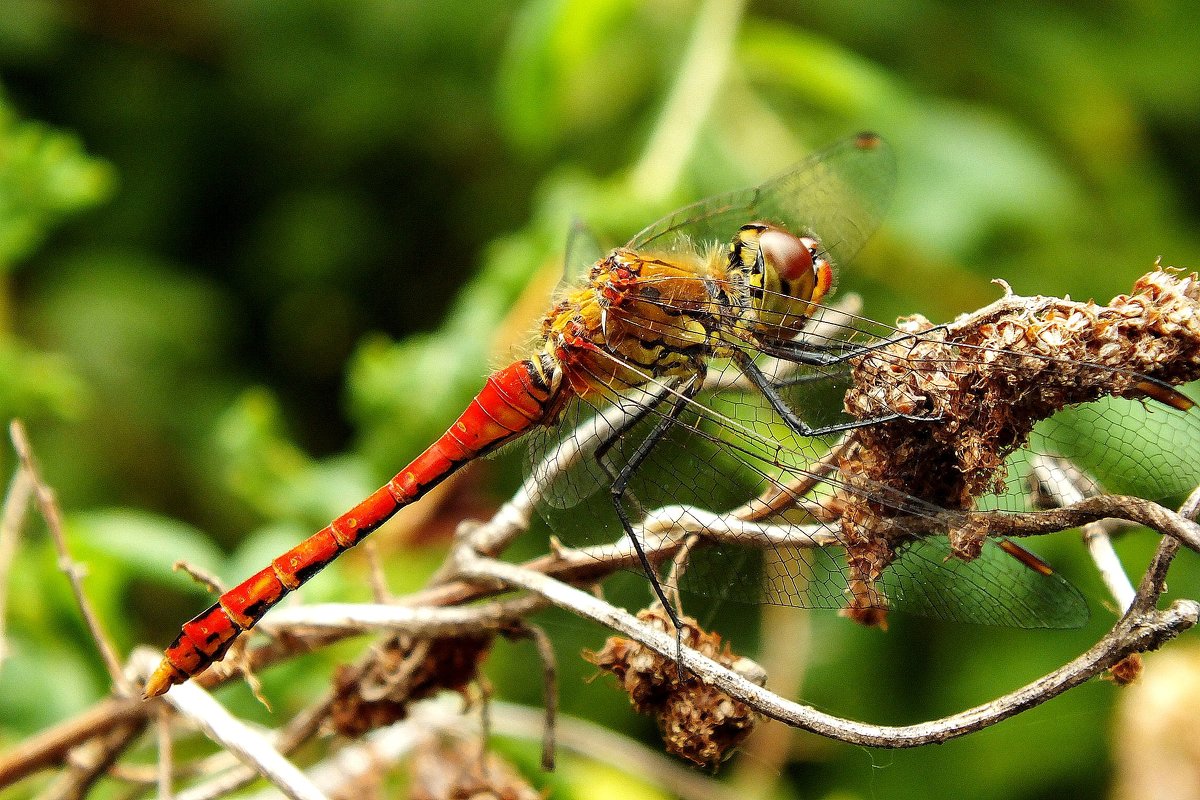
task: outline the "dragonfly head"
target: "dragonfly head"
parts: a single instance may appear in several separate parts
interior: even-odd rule
[[[788,335],[798,332],[816,306],[832,288],[833,270],[818,241],[810,236],[797,236],[764,222],[754,222],[741,227],[731,243],[729,258],[729,272],[743,275],[749,288],[751,301],[761,327]]]

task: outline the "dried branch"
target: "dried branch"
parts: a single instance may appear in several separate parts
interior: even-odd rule
[[[40,476],[24,427],[20,421],[14,420],[10,425],[10,436],[21,463],[21,468],[28,474],[33,486],[34,495],[58,553],[59,567],[68,578],[77,604],[108,671],[114,686],[124,695],[132,695],[136,692],[123,673],[120,660],[95,611],[83,588],[82,580],[87,571],[83,565],[73,560],[68,547],[62,525],[62,517],[53,491]]]
[[[96,781],[103,776],[145,727],[144,721],[139,720],[126,723],[110,730],[71,752],[68,758],[68,767],[51,785],[43,796],[44,800],[77,800],[84,797]]]
[[[1082,500],[1067,508],[1029,512],[976,512],[970,517],[985,526],[991,536],[1021,537],[1041,535],[1058,532],[1108,518],[1114,518],[1142,525],[1177,540],[1190,549],[1200,553],[1200,525],[1158,504],[1136,497],[1113,495],[1099,495]]]
[[[184,560],[179,560],[173,563],[173,571],[182,571],[211,594],[223,594],[227,588],[215,574],[191,564]]]
[[[29,472],[20,465],[14,473],[6,495],[0,520],[0,666],[4,662],[7,650],[5,628],[9,572],[17,550],[18,543],[34,488],[34,483]]]
[[[439,735],[468,740],[478,736],[478,724],[474,718],[462,714],[458,704],[444,697],[420,703],[407,720],[373,732],[359,741],[342,748],[306,771],[311,780],[330,796],[345,796],[345,790],[366,776],[384,771],[411,754],[424,743]],[[583,756],[609,764],[687,800],[734,800],[734,794],[720,783],[680,764],[641,744],[593,723],[563,715],[558,722],[562,746]],[[491,713],[494,730],[498,735],[535,740],[543,736],[544,711],[494,700]],[[178,800],[205,800],[213,795],[188,792],[178,795]],[[251,795],[250,800],[271,800],[279,795],[273,790]]]
[[[273,737],[274,746],[283,755],[288,756],[317,733],[322,723],[328,716],[333,700],[333,691],[328,691],[321,699],[307,709],[299,713]],[[257,779],[259,775],[255,769],[239,763],[204,783],[190,788],[177,795],[177,800],[213,800],[236,791]],[[208,770],[204,774],[213,774],[217,770]]]
[[[889,729],[817,716],[812,720],[780,697],[757,708],[788,723],[850,741],[881,746],[913,746],[928,741],[938,741],[985,727],[1066,690],[1118,661],[1126,653],[1151,647],[1156,635],[1168,638],[1179,633],[1191,623],[1187,604],[1142,624],[1140,636],[1115,632],[1075,662],[1038,683],[978,709],[922,727]],[[523,614],[519,608],[507,608],[507,616],[499,605],[447,610],[447,616],[426,613],[433,610],[398,606],[302,606],[278,610],[266,624],[338,630],[324,642],[393,624],[428,633],[458,631],[461,626]],[[145,707],[135,702],[108,701],[91,716],[31,744],[31,751],[0,763],[0,785],[9,777],[13,780],[61,759],[63,751],[125,717],[140,717]],[[612,545],[564,551],[551,557],[541,557],[519,569],[524,573],[542,570],[547,583],[574,592],[548,575],[587,583],[615,570],[636,565],[636,555],[627,541]],[[1161,510],[1161,514],[1137,513],[1140,501],[1128,513],[1107,498],[1091,498],[1087,507],[1016,516],[1001,514],[998,519],[1019,522],[1008,534],[1047,532],[1078,524],[1080,518],[1115,515],[1166,521],[1182,527],[1188,521]],[[180,795],[181,800],[215,797],[245,783],[247,775],[231,775]],[[274,643],[255,651],[255,661],[262,665],[295,653]],[[649,540],[653,560],[662,560],[674,552],[678,542],[665,537],[656,542]],[[652,643],[617,625],[611,625],[667,656],[674,655],[674,639]],[[624,613],[603,604],[604,612],[591,611],[569,604],[567,608],[605,623],[610,613]],[[438,587],[401,602],[437,601],[447,587]],[[211,672],[195,682],[215,687],[230,676],[214,676]],[[735,527],[732,520],[713,519],[714,529],[727,531]],[[768,539],[785,533],[765,528],[753,532]],[[480,589],[460,586],[455,592],[464,596],[481,594]],[[473,577],[503,577],[486,570]],[[751,695],[739,697],[753,704],[755,689],[748,689]],[[310,724],[300,738],[306,738],[316,731]],[[590,595],[577,591],[576,596],[594,600]],[[535,601],[526,598],[522,602],[533,608]],[[783,709],[772,715],[773,702]],[[639,626],[626,615],[626,624]],[[1030,693],[1041,696],[1031,701]]]
[[[388,586],[381,556],[379,550],[377,541],[372,539],[366,542],[364,546],[364,552],[368,563],[370,583],[373,598],[376,603],[383,604],[391,602],[394,598]]]
[[[312,782],[331,797],[347,796],[346,787],[352,787],[365,776],[376,774],[409,755],[424,742],[446,731],[466,731],[468,724],[456,704],[436,701],[422,703],[409,720],[372,732],[359,741],[342,748],[308,770],[307,774]],[[219,796],[209,791],[189,791],[179,795],[178,800],[199,800]],[[264,791],[250,796],[250,800],[272,800],[278,797],[278,792]]]
[[[461,573],[482,580],[497,580],[541,595],[559,607],[613,629],[670,659],[679,651],[683,667],[764,715],[822,736],[857,745],[887,748],[905,748],[941,742],[983,729],[1044,702],[1096,676],[1129,654],[1154,649],[1200,622],[1200,602],[1178,601],[1165,611],[1135,609],[1120,620],[1113,630],[1091,649],[1065,666],[1022,688],[980,706],[935,721],[906,726],[880,726],[839,718],[782,698],[685,646],[680,653],[675,638],[641,624],[634,616],[591,595],[536,572],[505,563],[459,553]]]
[[[72,749],[110,730],[136,722],[144,722],[147,714],[147,704],[132,698],[107,698],[75,717],[16,746],[5,753],[0,753],[0,788],[11,785],[38,771],[63,763]]]
[[[543,629],[528,622],[522,622],[513,635],[526,637],[534,641],[543,669],[543,694],[544,716],[541,767],[548,772],[555,770],[556,731],[559,702],[557,667],[557,662],[552,642]]]
[[[157,719],[158,748],[157,777],[158,800],[172,800],[173,796],[172,780],[173,774],[173,741],[171,735],[171,713],[167,704],[159,704]]]
[[[280,789],[291,800],[327,800],[326,796],[295,766],[276,750],[268,740],[231,715],[205,691],[191,683],[182,686],[163,699],[179,713],[199,726],[204,733]],[[153,672],[159,660],[158,653],[147,648],[139,648],[133,655],[131,661],[135,670],[144,678]]]
[[[1111,534],[1128,524],[1124,521],[1110,518],[1087,523],[1082,528],[1084,542],[1102,580],[1122,613],[1130,608],[1136,596],[1136,590],[1124,569],[1112,543]],[[1101,493],[1100,486],[1066,459],[1041,455],[1032,458],[1032,477],[1038,495],[1044,495],[1044,504],[1061,509]]]
[[[499,631],[546,606],[535,598],[527,598],[464,608],[435,608],[392,605],[331,603],[293,606],[280,609],[259,627],[269,631],[299,634],[312,630],[326,630],[348,635],[383,631],[421,637],[452,637],[488,631]]]

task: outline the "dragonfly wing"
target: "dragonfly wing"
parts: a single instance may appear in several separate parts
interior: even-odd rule
[[[876,134],[859,134],[816,153],[785,172],[757,186],[720,195],[681,208],[640,231],[626,246],[630,249],[657,249],[667,252],[701,243],[726,240],[742,225],[754,221],[768,221],[796,233],[814,234],[830,253],[835,264],[843,264],[853,257],[878,226],[891,198],[895,180],[895,161],[889,146]]]
[[[945,536],[927,536],[902,548],[895,562],[885,569],[877,585],[880,608],[944,621],[1013,628],[1077,628],[1086,624],[1091,614],[1086,601],[1077,588],[1057,574],[1046,575],[1030,569],[989,540],[976,560],[966,561],[953,557]],[[833,547],[794,549],[778,547],[765,551],[746,549],[739,553],[724,545],[712,551],[697,551],[679,586],[686,591],[735,601],[811,608],[842,609],[851,601],[844,549]],[[710,581],[717,563],[733,578],[716,586]],[[761,578],[755,580],[751,567],[760,571]]]
[[[568,231],[564,258],[563,273],[560,285],[573,287],[581,284],[593,266],[606,255],[606,252],[589,226],[581,220],[574,219]]]
[[[1181,411],[1156,402],[1109,397],[1094,402],[1065,409],[1037,426],[1026,454],[1037,453],[1067,458],[1109,493],[1132,495],[1177,506],[1200,482],[1200,419],[1198,410]],[[1185,393],[1195,398],[1200,397],[1200,386],[1192,385]]]
[[[538,505],[544,509],[572,509],[610,486],[621,466],[623,449],[637,434],[636,430],[625,435],[620,432],[660,405],[669,392],[667,385],[653,384],[645,389],[633,389],[623,393],[613,393],[606,403],[594,404],[579,398],[572,399],[563,410],[556,424],[537,428],[526,435],[528,480],[536,487]],[[602,534],[581,539],[595,543],[603,539]],[[616,444],[605,445],[616,437]]]
[[[994,542],[986,541],[979,557],[968,562],[952,557],[947,535],[952,517],[915,501],[907,511],[923,519],[927,534],[898,548],[896,559],[885,569],[878,584],[880,605],[889,609],[947,621],[1024,628],[1070,628],[1085,625],[1089,614],[1086,601],[1074,586],[1057,575],[1036,572],[1001,550]],[[741,546],[734,537],[722,539],[695,551],[679,585],[686,591],[737,601],[814,608],[844,609],[851,601],[846,551],[828,541],[841,535],[840,529],[789,509],[768,520],[774,530],[774,543],[749,542]],[[790,432],[757,395],[747,392],[708,399],[715,418],[739,420],[742,432],[709,421],[696,427],[712,426],[711,446],[723,461],[707,455],[707,466],[728,481],[736,478],[746,497],[805,475],[836,437],[802,437]],[[821,395],[837,393],[845,376],[831,375],[829,379],[790,386],[784,395],[793,408],[802,410],[807,423],[816,426],[839,421]],[[691,467],[691,481],[703,485],[702,470]],[[881,490],[880,501],[895,506],[896,496]],[[835,473],[825,480],[825,491],[841,482]],[[688,451],[703,452],[695,443],[689,443]]]
[[[723,416],[732,406],[728,399],[713,406],[713,397],[701,396],[695,406],[687,407],[639,468],[632,472],[622,503],[642,530],[644,541],[651,550],[665,543],[678,544],[691,532],[710,530],[712,522],[771,485],[777,485],[789,473],[781,460],[772,455],[776,445],[752,435],[727,434],[728,425],[736,432],[741,422]],[[553,443],[534,469],[545,488],[538,509],[562,541],[574,547],[620,543],[626,535],[607,490],[669,408],[669,400],[641,413],[639,421],[608,446],[602,458],[597,458],[593,435],[596,417],[588,418],[583,402],[570,409],[562,432],[545,440]],[[763,598],[759,548],[773,545],[742,546],[735,537],[707,542],[687,572],[689,586],[708,596],[759,602]],[[845,604],[842,596],[846,583],[835,565],[832,572],[812,584],[811,590],[795,598],[795,604],[837,608]],[[806,465],[828,450],[828,440],[808,438],[790,443],[787,461]],[[784,527],[778,547],[786,550],[803,535],[801,527]],[[741,404],[740,410],[761,415],[763,409]],[[827,538],[835,534],[831,529],[822,531]],[[611,430],[610,420],[599,425]],[[585,454],[576,459],[571,453]]]
[[[1005,552],[993,541],[988,540],[978,558],[966,561],[953,557],[947,539],[941,536],[926,537],[905,546],[896,562],[884,571],[880,587],[890,607],[917,615],[973,624],[1021,628],[1076,628],[1085,625],[1090,617],[1087,602],[1075,586],[1056,574],[1046,575],[1030,568]]]
[[[790,508],[759,529],[743,528],[732,513],[748,500],[808,473],[837,437],[803,437],[790,432],[756,392],[739,390],[706,393],[685,410],[631,479],[623,504],[637,523],[649,524],[641,532],[648,549],[666,542],[679,543],[691,532],[703,532],[703,542],[692,551],[678,585],[683,591],[734,601],[832,609],[846,608],[849,598],[845,550],[836,545],[839,527]],[[1086,621],[1087,606],[1074,588],[1059,577],[1037,574],[990,544],[976,561],[947,560],[949,549],[944,536],[908,544],[884,574],[879,587],[888,608],[946,620],[1018,627],[1072,627]],[[581,402],[570,409],[558,434],[547,436],[540,461],[542,494],[540,511],[563,542],[579,547],[621,542],[625,534],[606,489],[666,411],[667,402],[646,410],[652,396],[625,394],[600,407],[610,418],[596,423],[590,407]],[[820,395],[837,396],[836,373],[827,381],[811,381],[788,388],[788,396],[814,426],[836,419]],[[609,445],[601,461],[594,444],[636,416],[640,420]],[[617,423],[610,409],[623,402],[628,415]]]

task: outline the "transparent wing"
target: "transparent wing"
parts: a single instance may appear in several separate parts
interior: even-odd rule
[[[705,531],[689,556],[678,585],[683,591],[735,601],[838,610],[850,605],[852,580],[845,549],[834,543],[841,534],[836,522],[821,521],[794,507],[760,522],[766,534],[726,528],[747,500],[815,472],[813,466],[827,452],[833,438],[797,437],[754,392],[705,393],[694,409],[687,410],[633,476],[624,502],[636,519],[660,531],[645,536],[648,547],[679,546],[687,531]],[[1088,620],[1087,603],[1073,586],[1056,575],[1046,576],[1031,570],[990,543],[973,562],[950,559],[945,535],[953,517],[915,504],[925,521],[925,537],[904,545],[877,583],[879,607],[952,621],[1018,627],[1077,627]],[[607,488],[664,411],[646,411],[642,420],[609,444],[603,458],[596,458],[595,410],[582,401],[569,409],[556,436],[546,434],[535,447],[547,477],[540,511],[565,544],[582,547],[622,542],[625,536]],[[837,393],[837,375],[810,381],[791,391],[791,401]],[[809,408],[805,418],[815,426],[837,417],[827,404]],[[626,400],[628,412],[651,395],[642,395],[639,401]]]
[[[716,196],[679,209],[642,230],[626,245],[630,249],[650,249],[668,252],[710,241],[726,241],[741,225],[754,221],[768,221],[796,233],[814,234],[831,255],[835,264],[844,264],[852,258],[878,226],[892,196],[895,179],[895,162],[889,146],[876,134],[864,133],[841,141],[809,157],[791,169],[755,187]]]
[[[573,286],[580,285],[591,269],[606,253],[592,230],[582,220],[574,219],[568,231],[564,258],[563,273],[560,286]]]
[[[882,592],[895,608],[927,617],[945,617],[941,609],[954,608],[954,621],[974,624],[1021,628],[1076,628],[1085,625],[1090,617],[1086,600],[1074,586],[1056,574],[1046,575],[1029,568],[989,540],[976,560],[966,561],[954,557],[944,536],[919,539],[905,546],[896,565],[885,571],[881,583]]]
[[[1155,402],[1114,397],[1107,397],[1092,403],[1066,409],[1037,426],[1028,452],[1038,452],[1065,458],[1096,480],[1105,492],[1141,497],[1176,507],[1200,482],[1200,428],[1196,411],[1180,411]],[[1194,400],[1200,399],[1200,388],[1193,384],[1183,389]]]

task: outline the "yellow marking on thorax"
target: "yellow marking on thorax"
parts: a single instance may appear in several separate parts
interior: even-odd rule
[[[652,378],[685,377],[696,373],[713,344],[714,334],[701,320],[718,312],[705,281],[716,279],[710,266],[695,255],[644,256],[619,250],[593,268],[587,285],[569,292],[542,324],[547,350],[560,364],[567,379],[580,394],[602,389],[621,389],[642,385]]]

